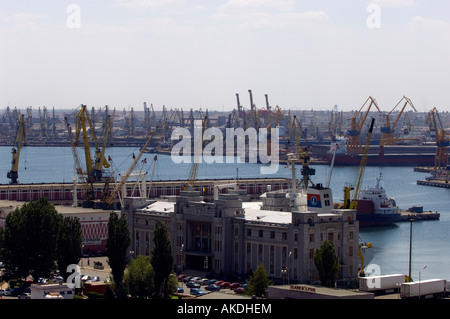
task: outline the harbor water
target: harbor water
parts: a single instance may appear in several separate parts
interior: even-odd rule
[[[441,220],[427,221],[414,221],[411,226],[409,222],[401,222],[391,226],[360,228],[360,240],[374,244],[375,257],[371,262],[380,268],[382,274],[409,274],[410,229],[412,229],[412,250],[411,273],[414,280],[419,280],[419,273],[422,280],[435,278],[450,279],[450,189],[416,185],[416,180],[426,178],[426,173],[413,172],[413,167],[366,167],[362,186],[374,186],[377,178],[382,172],[384,179],[384,187],[388,196],[393,197],[400,208],[407,209],[412,206],[423,206],[424,211],[439,211]],[[74,159],[71,147],[24,147],[21,152],[19,168],[19,183],[71,183],[74,175]],[[200,163],[197,179],[224,179],[266,177],[291,177],[291,170],[280,164],[277,174],[269,175],[261,175],[261,164],[239,163],[234,158],[232,163]],[[159,155],[153,170],[152,160],[156,154],[144,154],[137,168],[148,173],[148,180],[153,173],[153,180],[184,180],[189,177],[190,163],[175,164],[169,155]],[[120,179],[119,173],[124,173],[133,163],[133,154],[139,154],[139,148],[111,147],[106,152],[106,158],[112,158],[112,174]],[[343,201],[343,186],[355,183],[358,167],[334,167],[330,184],[335,201]],[[10,183],[5,174],[11,169],[11,147],[0,147],[0,184]],[[316,183],[326,183],[330,167],[323,165],[315,165],[316,175],[311,178]],[[296,175],[300,176],[300,167]],[[146,158],[146,163],[141,162]]]

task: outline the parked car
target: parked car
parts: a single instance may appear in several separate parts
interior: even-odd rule
[[[95,282],[100,281],[100,280],[99,276],[94,276],[93,278],[92,276],[91,282]]]
[[[184,293],[184,289],[182,287],[178,287],[177,289],[177,293],[182,294]]]
[[[235,289],[241,287],[241,284],[239,283],[232,283],[229,287],[229,288],[234,290]]]
[[[181,280],[186,283],[190,281],[193,276],[186,276]]]
[[[205,287],[205,290],[213,291],[217,291],[221,289],[221,287],[215,284],[209,284],[209,285]]]
[[[88,275],[83,275],[85,276],[82,276],[81,280],[84,281],[92,280],[90,279],[92,278]]]
[[[186,283],[186,286],[189,288],[200,288],[200,285],[197,283],[193,281],[190,281]]]
[[[194,277],[189,280],[192,281],[196,283],[200,283],[198,282],[201,281],[202,278],[198,277]]]
[[[228,288],[230,285],[230,283],[228,282],[222,282],[220,285],[221,288]]]
[[[216,284],[218,280],[216,279],[211,279],[208,281],[208,285],[212,284]]]
[[[177,276],[178,280],[179,281],[183,281],[183,279],[187,276],[183,274]]]
[[[196,296],[204,295],[205,293],[204,291],[199,289],[200,288],[193,288],[190,290],[190,294]]]
[[[206,278],[202,279],[199,283],[201,285],[208,285],[210,280]]]

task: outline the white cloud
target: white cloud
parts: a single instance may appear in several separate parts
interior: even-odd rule
[[[446,21],[435,19],[425,18],[421,16],[417,16],[413,18],[412,19],[409,28],[412,31],[414,31],[422,30],[426,31],[447,32],[450,31],[450,23]]]
[[[416,1],[412,0],[375,0],[371,1],[371,4],[376,4],[381,6],[390,7],[408,7],[417,5]]]
[[[294,1],[290,0],[228,0],[226,3],[220,6],[220,9],[224,10],[228,10],[230,9],[234,10],[236,9],[240,10],[244,9],[259,10],[268,10],[286,11],[290,11],[294,9],[295,5]]]
[[[126,7],[136,9],[151,9],[169,6],[176,5],[176,6],[180,5],[184,5],[186,2],[186,0],[116,0],[116,2],[115,6],[120,7]]]
[[[328,15],[322,11],[316,11],[296,12],[294,1],[288,0],[228,0],[225,4],[221,5],[216,12],[210,16],[211,19],[226,22],[233,23],[241,28],[261,29],[270,28],[293,28],[301,26],[305,26],[328,19]]]
[[[38,27],[42,22],[47,16],[43,14],[37,13],[19,13],[12,15],[3,15],[5,14],[0,15],[0,22],[5,24],[14,29],[19,30],[36,31]]]

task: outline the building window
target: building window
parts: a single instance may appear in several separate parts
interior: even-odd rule
[[[251,229],[247,229],[247,236],[249,236],[249,238],[252,234],[252,230]]]
[[[263,230],[259,230],[258,233],[258,237],[262,238],[263,236]]]
[[[282,234],[282,238],[283,240],[287,240],[287,232],[283,232]]]
[[[309,237],[310,241],[309,239],[310,242],[314,242],[314,234],[310,234]]]
[[[297,242],[298,242],[298,233],[295,233],[294,236],[294,241]]]
[[[328,235],[328,241],[333,242],[334,240],[334,233],[332,232],[331,231]]]
[[[275,231],[270,231],[270,238],[273,239],[275,238]]]
[[[353,246],[349,246],[348,251],[349,258],[350,257],[354,256],[353,255]]]

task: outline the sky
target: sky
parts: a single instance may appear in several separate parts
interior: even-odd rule
[[[259,108],[265,108],[265,93],[271,106],[277,105],[283,109],[332,110],[336,105],[340,111],[359,110],[369,96],[373,97],[382,111],[390,111],[404,95],[410,98],[417,110],[425,112],[435,107],[440,111],[450,111],[450,2],[446,0],[198,0],[39,0],[0,0],[0,111],[8,106],[20,108],[46,106],[61,109],[73,109],[84,103],[88,106],[143,109],[143,101],[160,111],[163,106],[171,108],[229,111],[236,108],[236,92],[244,108],[250,108],[248,89],[252,89],[254,104]]]

